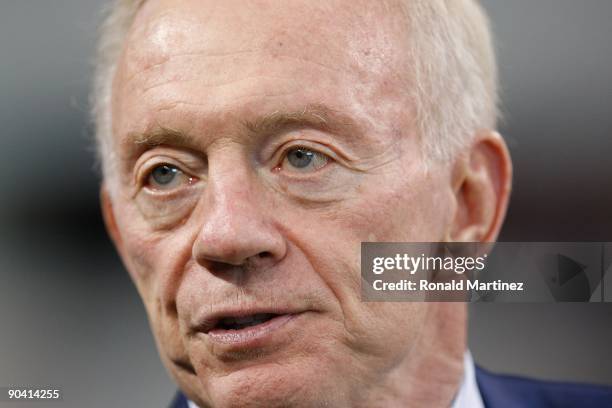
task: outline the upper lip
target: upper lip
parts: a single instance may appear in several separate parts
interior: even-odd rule
[[[217,311],[206,313],[192,325],[192,333],[207,333],[217,326],[221,319],[230,318],[237,318],[250,316],[260,314],[269,314],[284,315],[301,313],[296,309],[290,308],[268,307],[244,307],[240,308],[233,308],[221,309]]]

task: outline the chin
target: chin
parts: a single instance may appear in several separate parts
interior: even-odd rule
[[[337,387],[329,383],[328,379],[338,377],[326,374],[323,365],[319,362],[313,361],[309,364],[283,363],[284,362],[262,364],[240,369],[226,374],[211,375],[206,378],[202,378],[200,386],[205,392],[198,398],[194,398],[195,402],[200,401],[201,407],[211,406],[215,408],[244,407],[303,407],[340,406],[333,402],[337,396]]]

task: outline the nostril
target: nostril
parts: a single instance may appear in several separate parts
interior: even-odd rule
[[[270,258],[272,257],[272,253],[268,251],[263,251],[258,254],[258,257],[262,259]]]

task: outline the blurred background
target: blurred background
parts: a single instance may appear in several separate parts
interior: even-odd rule
[[[94,169],[87,98],[99,10],[104,0],[2,0],[0,8],[0,121],[4,129],[0,138],[0,174],[4,174],[0,197],[0,386],[23,385],[57,386],[63,389],[64,402],[54,405],[70,407],[165,407],[176,389],[161,366],[140,300],[107,237],[99,214],[97,174]],[[496,34],[501,73],[505,119],[501,128],[509,143],[515,166],[514,193],[501,241],[612,241],[612,3],[608,0],[488,0],[483,2],[491,17]],[[478,363],[491,370],[543,378],[612,384],[612,304],[481,304],[471,306],[470,347]]]

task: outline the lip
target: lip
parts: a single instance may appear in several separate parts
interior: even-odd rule
[[[214,328],[210,330],[206,333],[209,339],[214,342],[231,345],[245,345],[259,341],[272,334],[276,331],[280,329],[288,323],[296,318],[299,314],[281,314],[260,324],[243,328],[244,329],[237,330]]]
[[[302,315],[305,311],[297,311],[293,309],[257,308],[249,308],[251,309],[230,310],[226,310],[208,314],[198,321],[201,322],[192,327],[192,334],[202,336],[207,340],[220,345],[225,345],[234,348],[253,347],[262,346],[278,334],[287,325]],[[230,317],[237,318],[255,315],[258,314],[271,314],[278,315],[258,325],[249,326],[239,330],[225,329],[217,327],[221,319]]]

